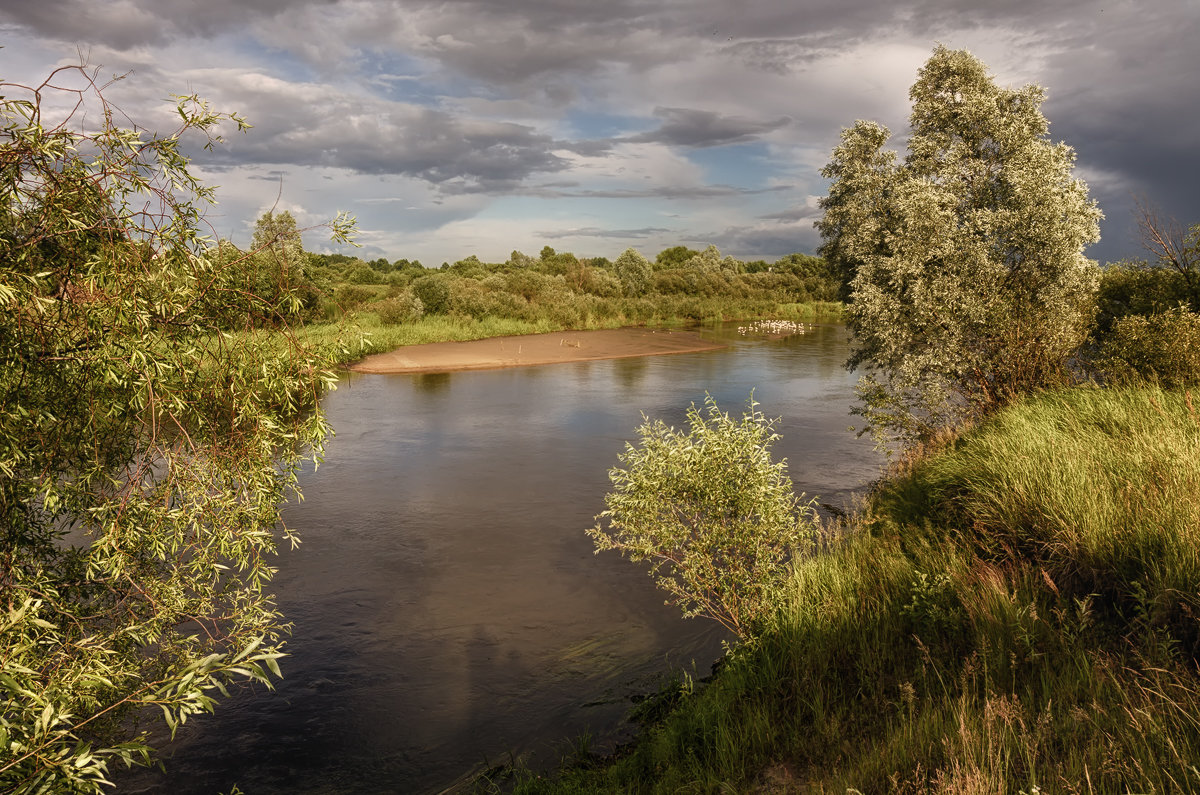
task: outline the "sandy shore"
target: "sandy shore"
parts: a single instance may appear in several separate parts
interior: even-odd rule
[[[619,329],[564,332],[407,346],[388,353],[369,356],[349,368],[364,373],[417,373],[485,369],[692,352],[719,349],[726,346],[703,339],[697,332],[660,329],[627,328]]]

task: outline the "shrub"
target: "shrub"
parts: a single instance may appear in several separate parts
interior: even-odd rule
[[[621,293],[621,283],[613,274],[599,267],[593,267],[586,270],[581,284],[583,292],[604,298],[618,297]]]
[[[395,297],[379,302],[375,305],[381,324],[385,326],[393,326],[417,321],[424,315],[424,308],[420,299],[411,292],[405,291]]]
[[[554,282],[553,277],[531,270],[516,270],[509,273],[505,276],[508,291],[529,301],[536,300],[541,294],[552,286]]]
[[[1188,303],[1191,298],[1190,287],[1184,274],[1165,268],[1153,267],[1144,262],[1124,261],[1106,265],[1102,270],[1097,302],[1098,306],[1097,323],[1100,332],[1107,332],[1116,320],[1129,315],[1151,315],[1164,312],[1178,305]]]
[[[450,307],[450,288],[445,277],[431,274],[419,277],[412,282],[411,288],[414,293],[422,302],[426,313],[431,314],[444,314],[448,312]]]
[[[385,283],[386,279],[384,275],[365,263],[359,263],[351,268],[345,277],[347,282],[351,284],[369,285],[373,285]]]
[[[489,314],[489,298],[488,291],[474,278],[454,279],[450,284],[449,311],[455,314],[469,317],[482,318]]]
[[[639,429],[640,445],[627,444],[619,459],[622,464],[608,473],[615,489],[606,497],[606,510],[597,516],[597,525],[588,531],[599,551],[614,548],[636,561],[649,560],[658,586],[669,593],[687,617],[706,615],[743,638],[756,632],[773,613],[794,552],[812,540],[818,520],[811,503],[796,497],[784,461],[772,461],[770,445],[779,437],[752,399],[740,421],[721,411],[710,395],[703,411],[693,404],[686,414],[690,428],[686,433],[648,418]]]
[[[1166,388],[1200,384],[1200,316],[1179,307],[1171,311],[1148,315],[1131,315],[1117,320],[1110,331],[1101,341],[1096,367],[1106,380],[1118,382],[1143,381],[1155,382]]]
[[[335,302],[342,312],[351,312],[373,298],[375,294],[370,288],[361,285],[347,284],[339,287],[335,294]]]

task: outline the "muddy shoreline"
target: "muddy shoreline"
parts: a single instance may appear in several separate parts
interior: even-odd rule
[[[723,344],[704,339],[698,332],[667,329],[623,328],[580,331],[567,331],[456,342],[445,342],[406,346],[387,353],[371,355],[350,366],[351,370],[362,373],[427,373],[529,366],[559,363],[698,352],[725,348]]]

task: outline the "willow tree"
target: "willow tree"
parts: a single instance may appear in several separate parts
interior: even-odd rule
[[[982,63],[969,53],[937,47],[909,92],[913,105],[907,157],[901,162],[885,148],[890,132],[878,123],[861,121],[845,131],[823,174],[832,181],[818,226],[824,240],[821,252],[844,277],[850,302],[846,314],[856,345],[849,366],[866,370],[859,387],[862,414],[875,432],[911,439],[991,410],[1019,394],[1062,382],[1092,320],[1099,268],[1082,253],[1087,245],[1099,239],[1100,212],[1083,182],[1073,177],[1074,152],[1067,144],[1051,142],[1041,106],[1046,95],[1042,87],[999,88]]]
[[[209,710],[231,680],[268,678],[277,668],[283,628],[267,588],[279,530],[279,506],[294,484],[298,465],[318,452],[327,428],[314,400],[333,380],[328,361],[281,332],[230,334],[245,310],[244,275],[222,266],[203,230],[202,210],[213,194],[193,176],[182,148],[188,139],[212,146],[221,124],[245,127],[237,116],[216,113],[196,97],[177,97],[177,129],[164,135],[118,126],[93,72],[76,67],[56,71],[39,87],[0,83],[0,496],[0,792],[98,791],[108,783],[111,763],[150,760],[147,720],[157,717],[172,729],[196,711]],[[342,240],[350,229],[346,218],[331,227]],[[274,311],[284,318],[295,311],[286,303]]]
[[[613,264],[613,271],[621,283],[626,295],[637,296],[644,294],[650,287],[652,280],[652,267],[648,260],[634,248],[628,248],[620,255]]]

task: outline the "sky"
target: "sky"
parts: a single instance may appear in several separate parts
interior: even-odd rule
[[[1001,86],[1043,85],[1051,137],[1077,150],[1076,170],[1105,214],[1101,239],[1087,254],[1103,262],[1146,255],[1136,234],[1135,209],[1143,201],[1186,226],[1200,222],[1200,0],[570,0],[0,0],[0,81],[39,84],[56,66],[86,62],[104,78],[125,74],[104,96],[142,127],[168,130],[171,94],[199,94],[219,110],[240,113],[254,127],[244,134],[230,130],[214,150],[191,149],[197,175],[217,189],[218,204],[205,215],[215,234],[245,246],[262,211],[289,211],[307,228],[345,211],[357,217],[359,250],[333,245],[321,228],[305,232],[305,246],[314,251],[413,259],[434,266],[469,256],[502,263],[514,249],[536,255],[543,247],[612,259],[631,246],[651,257],[670,245],[707,246],[743,259],[774,259],[792,252],[813,253],[821,243],[813,225],[828,184],[819,174],[842,130],[858,119],[875,119],[893,130],[893,148],[903,151],[910,107],[907,90],[936,45],[968,49],[986,63]]]

